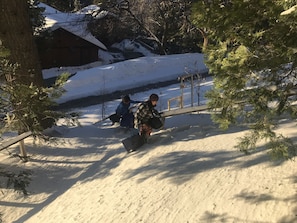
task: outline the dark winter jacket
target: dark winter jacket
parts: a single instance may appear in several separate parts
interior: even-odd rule
[[[122,116],[123,116],[129,113],[130,112],[129,109],[131,104],[141,103],[139,102],[141,101],[137,101],[131,100],[130,103],[126,104],[126,103],[121,102],[116,109],[116,114],[121,117]]]

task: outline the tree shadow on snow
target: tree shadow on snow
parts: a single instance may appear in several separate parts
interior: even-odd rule
[[[191,179],[200,173],[211,170],[228,166],[236,166],[236,168],[246,168],[260,164],[264,162],[272,166],[281,165],[285,160],[281,160],[273,161],[267,152],[265,145],[256,148],[251,154],[247,155],[235,148],[232,150],[224,151],[223,149],[212,152],[207,151],[207,148],[192,151],[180,150],[167,153],[150,159],[150,162],[135,169],[127,170],[124,177],[125,179],[129,179],[138,175],[139,183],[151,177],[159,176],[160,180],[168,179],[175,184],[181,184]],[[199,139],[216,136],[217,135],[228,134],[248,130],[248,128],[244,126],[231,128],[225,131],[219,130],[215,124],[211,123],[209,114],[200,114],[192,115],[187,116],[183,115],[181,120],[179,120],[180,127],[174,127],[172,126],[178,122],[174,119],[171,123],[167,123],[167,129],[156,132],[152,135],[150,141],[136,152],[135,156],[140,158],[147,155],[150,150],[155,150],[162,149],[162,146],[168,146],[173,145],[178,142],[185,141],[198,140],[197,143],[199,143]],[[186,123],[191,123],[191,125],[183,125]],[[247,159],[239,159],[243,157],[247,157]],[[225,140],[228,140],[227,135]]]
[[[47,199],[37,204],[26,203],[26,199],[21,203],[0,201],[0,205],[6,206],[25,207],[31,209],[27,213],[19,218],[16,222],[24,222],[48,205],[78,182],[86,182],[95,178],[104,178],[110,175],[113,170],[120,165],[123,159],[127,158],[125,149],[121,143],[121,140],[129,136],[131,133],[119,128],[107,126],[92,126],[77,127],[73,128],[52,144],[36,148],[26,146],[31,163],[30,168],[33,172],[32,178],[33,180],[29,188],[29,192],[36,194],[41,193],[51,194]],[[176,151],[165,154],[158,157],[151,158],[149,163],[133,170],[126,170],[124,178],[129,179],[135,176],[140,176],[139,180],[140,182],[152,177],[158,176],[160,180],[164,179],[168,179],[174,184],[181,184],[206,171],[236,164],[240,169],[245,167],[268,161],[267,156],[257,156],[257,159],[247,161],[243,163],[237,159],[245,155],[235,149],[232,152],[228,151],[208,152],[207,150],[201,151]],[[175,142],[195,140],[211,136],[236,132],[246,128],[237,128],[228,130],[223,132],[217,129],[217,126],[211,123],[209,114],[191,114],[181,116],[178,119],[174,118],[169,118],[166,122],[165,129],[154,133],[151,142],[143,147],[135,155],[140,157],[148,155],[149,150],[157,149],[158,146],[174,144]],[[71,148],[67,148],[63,143],[69,144]]]
[[[14,222],[24,222],[29,219],[71,188],[78,182],[86,182],[95,178],[104,178],[111,175],[112,170],[118,167],[125,156],[125,149],[119,146],[120,141],[119,136],[123,138],[129,133],[121,132],[115,132],[116,130],[111,128],[99,129],[93,126],[87,126],[85,127],[77,127],[73,128],[61,138],[45,144],[34,146],[25,146],[29,157],[28,168],[32,171],[31,182],[28,189],[29,195],[43,193],[50,194],[47,199],[36,204],[26,202],[26,199],[20,202],[10,202],[0,201],[0,206],[8,206],[29,208],[30,210]],[[15,147],[15,153],[18,153],[19,148]],[[7,164],[8,169],[11,164]]]
[[[200,219],[201,222],[223,222],[221,223],[228,222],[237,222],[254,223],[268,223],[266,222],[252,221],[248,221],[245,219],[241,219],[237,217],[230,216],[229,213],[225,213],[221,214],[214,213],[210,211],[206,211],[202,217]]]
[[[263,193],[256,192],[245,189],[241,192],[241,193],[235,196],[235,199],[244,201],[245,202],[254,205],[256,205],[260,203],[264,203],[266,202],[273,201],[281,204],[282,203],[286,205],[284,206],[289,206],[289,203],[293,204],[297,203],[297,197],[295,194],[290,196],[284,197],[286,198],[274,196],[267,192],[265,194],[265,190],[263,190]],[[283,216],[279,216],[279,220],[276,221],[279,222],[296,222],[297,220],[297,206],[295,205],[295,207],[291,210],[291,214]],[[297,177],[295,176],[291,176],[293,177],[288,178],[286,182],[287,183],[293,184],[297,184]],[[285,190],[284,193],[286,193]]]
[[[195,151],[177,151],[175,152],[171,152],[155,158],[151,159],[149,163],[133,170],[127,170],[125,176],[126,179],[129,179],[133,177],[138,176],[139,180],[137,181],[141,182],[152,177],[158,176],[159,180],[169,179],[171,183],[179,185],[182,184],[196,176],[200,173],[230,165],[239,164],[240,161],[235,160],[244,154],[233,152],[223,151],[217,152]]]

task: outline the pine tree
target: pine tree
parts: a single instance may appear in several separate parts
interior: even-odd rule
[[[4,46],[8,49],[10,53],[9,58],[10,63],[18,64],[18,66],[12,79],[14,79],[18,82],[28,84],[34,83],[35,85],[42,86],[43,82],[41,67],[39,60],[37,48],[33,36],[33,32],[29,14],[29,5],[27,0],[1,0],[0,11],[1,9],[0,18],[0,38]]]
[[[43,80],[36,47],[33,37],[31,21],[29,15],[29,5],[26,0],[0,0],[0,79],[1,83],[0,88],[0,104],[1,124],[0,135],[4,132],[14,131],[21,133],[31,130],[34,136],[43,136],[42,131],[47,128],[52,126],[59,118],[63,117],[71,124],[76,123],[77,119],[71,114],[69,115],[52,109],[55,106],[54,99],[60,96],[63,92],[62,86],[65,82],[68,76],[63,74],[53,87],[49,88],[42,87]],[[27,193],[27,187],[31,180],[29,171],[21,171],[18,173],[9,172],[0,168],[0,178],[7,178],[7,187],[12,187],[17,191],[21,191],[25,196]],[[33,22],[33,27],[43,22],[38,19]],[[0,215],[0,223],[1,221],[1,213]]]
[[[213,120],[223,128],[227,128],[232,124],[245,121],[251,129],[250,133],[241,139],[237,147],[246,152],[255,149],[259,139],[269,139],[267,146],[274,157],[281,157],[288,158],[297,154],[297,150],[292,141],[284,136],[276,134],[275,129],[278,125],[278,121],[282,116],[294,121],[297,116],[297,110],[293,103],[297,98],[291,95],[296,93],[297,81],[296,67],[297,63],[297,43],[295,39],[297,32],[297,12],[286,15],[280,15],[283,11],[294,5],[297,1],[286,1],[286,5],[281,1],[250,0],[246,1],[236,0],[229,1],[214,0],[210,1],[198,1],[193,8],[194,13],[192,18],[195,24],[205,31],[208,44],[204,49],[207,65],[214,76],[214,89],[206,95],[210,99],[209,106],[215,108],[221,108],[221,112],[213,116]]]
[[[11,0],[13,1],[1,0],[0,27],[1,27],[0,34],[0,77],[2,81],[0,88],[0,110],[1,114],[6,114],[6,117],[4,118],[5,124],[0,130],[0,134],[6,131],[17,131],[19,134],[27,131],[32,131],[34,135],[40,135],[44,129],[52,126],[61,117],[68,117],[75,122],[77,121],[71,115],[69,116],[65,113],[54,110],[55,104],[54,100],[63,93],[63,85],[66,81],[68,74],[61,75],[61,77],[53,87],[47,88],[42,86],[43,80],[37,50],[33,36],[32,27],[42,24],[38,13],[33,18],[29,16],[35,14],[30,11],[31,5],[25,0]]]

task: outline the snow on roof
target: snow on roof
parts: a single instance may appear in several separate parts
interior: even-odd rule
[[[280,14],[283,15],[288,15],[292,13],[296,10],[297,10],[297,5],[295,5],[293,6],[287,10],[284,11]]]
[[[87,22],[85,18],[85,15],[90,13],[90,9],[92,9],[96,6],[89,7],[85,9],[83,9],[76,13],[64,13],[58,10],[43,3],[39,3],[39,7],[45,8],[45,12],[44,10],[43,14],[45,17],[45,28],[49,28],[53,30],[55,30],[59,28],[61,28],[97,46],[105,50],[107,50],[106,46],[92,35],[87,29]]]

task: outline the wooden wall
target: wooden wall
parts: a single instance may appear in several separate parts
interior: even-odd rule
[[[43,42],[43,46],[39,48],[39,56],[41,61],[42,69],[53,68],[51,67],[72,66],[78,66],[94,62],[99,60],[98,53],[99,47],[71,33],[63,29],[60,28],[52,32],[51,38],[45,42]]]

